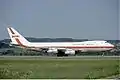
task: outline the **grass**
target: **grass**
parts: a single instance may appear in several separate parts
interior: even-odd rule
[[[59,78],[61,79],[66,78],[73,79],[73,78],[77,79],[81,78],[85,78],[89,79],[94,78],[105,78],[105,77],[114,75],[119,74],[120,64],[118,60],[78,60],[80,59],[74,60],[64,60],[60,59],[50,60],[51,59],[47,60],[47,59],[45,60],[0,60],[0,78],[31,78],[43,78],[41,79],[48,78],[53,78],[51,79]],[[10,75],[13,74],[15,75]],[[20,74],[25,74],[23,75]],[[26,75],[27,76],[23,76],[25,75]]]

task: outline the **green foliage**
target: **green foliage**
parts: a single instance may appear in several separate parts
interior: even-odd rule
[[[94,68],[94,70],[90,72],[88,72],[85,78],[87,79],[91,79],[95,78],[93,79],[102,78],[106,78],[108,76],[111,76],[120,74],[119,70],[117,69],[120,69],[119,64],[115,64],[117,65],[111,66],[111,70],[110,70],[112,73],[107,72],[109,71],[109,68],[107,67],[102,68],[104,67],[100,67]],[[106,75],[107,73],[107,76]]]
[[[37,59],[35,60],[0,60],[0,69],[1,67],[0,76],[2,78],[34,78],[40,78],[44,79],[46,78],[53,79],[57,78],[64,79],[62,78],[67,79],[65,78],[74,79],[84,78],[91,79],[106,78],[106,77],[114,75],[119,74],[120,65],[118,60],[83,60],[75,59],[71,60],[65,59]]]
[[[13,71],[8,68],[0,68],[0,79],[22,79],[29,78],[32,72],[31,71],[25,72],[23,72]]]

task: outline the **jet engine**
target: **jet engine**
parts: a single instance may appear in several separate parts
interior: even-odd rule
[[[67,49],[65,52],[65,54],[75,54],[75,51],[71,49]]]
[[[58,50],[55,48],[49,48],[47,51],[47,53],[58,53]]]

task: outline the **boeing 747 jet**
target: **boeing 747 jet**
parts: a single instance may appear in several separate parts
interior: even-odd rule
[[[11,39],[11,44],[14,45],[19,46],[23,48],[27,48],[41,51],[45,51],[47,53],[54,53],[58,55],[56,56],[62,56],[71,54],[73,55],[79,52],[93,52],[91,51],[95,52],[104,51],[110,50],[114,48],[114,44],[113,46],[112,44],[107,42],[108,41],[97,40],[91,41],[75,42],[30,42],[27,40],[13,28],[12,27],[8,27],[10,28],[7,28],[9,35]]]

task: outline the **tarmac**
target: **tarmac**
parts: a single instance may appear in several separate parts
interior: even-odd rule
[[[62,59],[67,60],[77,60],[75,59],[84,60],[120,60],[120,56],[71,56],[63,57],[59,57],[45,56],[0,56],[0,60],[38,60],[43,59],[41,60],[48,59],[59,59],[64,60]]]

